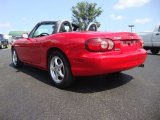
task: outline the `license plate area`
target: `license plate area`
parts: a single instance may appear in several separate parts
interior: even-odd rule
[[[121,45],[125,47],[126,45],[126,47],[131,46],[136,46],[137,42],[136,40],[131,40],[133,41],[121,41]]]
[[[124,52],[128,52],[137,50],[138,47],[137,44],[138,41],[136,40],[124,40],[126,41],[121,41],[121,50]]]

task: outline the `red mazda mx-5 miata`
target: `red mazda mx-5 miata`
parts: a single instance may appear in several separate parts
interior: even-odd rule
[[[94,24],[89,26],[88,30],[84,31],[74,31],[76,30],[70,22],[66,21],[44,21],[37,24],[29,34],[24,34],[22,39],[14,42],[11,49],[12,53],[12,62],[15,67],[22,67],[23,63],[29,64],[36,67],[49,71],[51,78],[56,86],[62,88],[67,87],[72,84],[74,80],[74,76],[88,76],[105,74],[110,73],[118,72],[130,69],[139,66],[144,63],[147,56],[146,52],[143,48],[143,42],[141,38],[137,35],[133,33],[127,32],[97,32]]]

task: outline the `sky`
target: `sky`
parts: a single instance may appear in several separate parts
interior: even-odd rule
[[[67,20],[71,21],[72,15],[72,14],[71,10],[72,6],[76,6],[77,3],[83,1],[83,0],[56,0],[58,1],[50,0],[16,0],[0,0],[0,34],[8,34],[10,30],[11,31],[13,30],[17,31],[22,30],[31,31],[35,24],[41,21],[50,20]],[[103,10],[103,12],[100,17],[97,18],[97,21],[101,23],[101,28],[100,26],[99,31],[111,31],[115,32],[122,31],[130,31],[130,27],[129,29],[128,25],[132,24],[136,26],[133,28],[133,32],[137,32],[152,31],[157,24],[160,24],[160,1],[158,0],[84,0],[86,1],[90,3],[97,3],[97,7],[101,7]]]

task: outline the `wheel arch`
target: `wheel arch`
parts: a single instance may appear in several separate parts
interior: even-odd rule
[[[69,59],[65,53],[65,52],[62,51],[64,50],[60,50],[62,49],[55,47],[51,47],[53,48],[49,48],[47,52],[46,63],[48,69],[48,62],[50,61],[48,61],[51,54],[55,51],[57,51],[63,54],[63,55],[66,59],[68,62],[71,68],[71,65]]]

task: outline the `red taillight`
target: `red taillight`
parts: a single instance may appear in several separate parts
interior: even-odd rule
[[[85,45],[86,49],[90,51],[97,52],[109,51],[113,49],[114,47],[114,42],[112,40],[108,39],[92,38],[94,39],[90,39],[86,41]]]
[[[145,46],[144,45],[144,41],[141,39],[140,38],[141,47]]]
[[[139,41],[140,47],[142,47],[143,49],[144,45],[144,42],[141,36],[137,36],[139,37]]]

